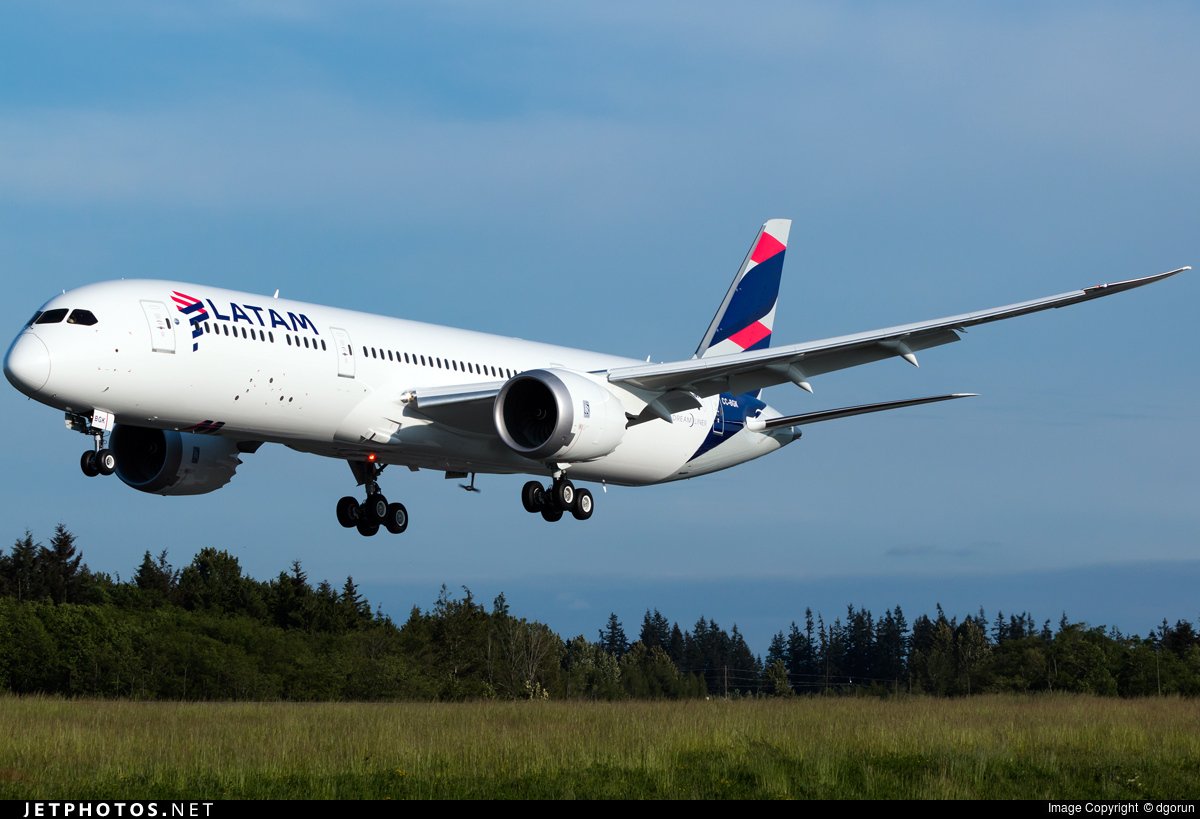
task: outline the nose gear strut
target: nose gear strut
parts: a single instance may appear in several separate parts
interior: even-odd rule
[[[91,417],[69,412],[66,415],[66,424],[69,429],[91,436],[93,440],[93,449],[83,452],[80,459],[81,471],[88,477],[114,474],[116,467],[116,458],[112,451],[106,447],[106,426],[94,426]],[[111,416],[105,413],[105,423],[111,423]]]

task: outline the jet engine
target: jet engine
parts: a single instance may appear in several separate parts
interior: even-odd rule
[[[494,405],[494,420],[497,431],[506,445],[523,456],[537,461],[574,462],[593,460],[611,453],[621,441],[628,421],[622,403],[607,387],[580,373],[561,369],[540,369],[524,372],[512,378],[501,388]]]
[[[232,478],[241,461],[238,457],[239,450],[236,442],[216,436],[117,424],[110,437],[110,446],[116,461],[115,473],[126,485],[143,492],[165,495],[192,495],[212,492],[226,485]]]

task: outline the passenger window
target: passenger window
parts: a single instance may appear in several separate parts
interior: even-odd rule
[[[292,345],[292,339],[289,333],[285,336],[288,347]]]
[[[45,311],[37,318],[35,323],[39,325],[46,324],[52,324],[62,322],[68,313],[67,309],[60,308]]]
[[[321,343],[321,347],[322,351],[324,351],[328,348],[326,348],[326,343],[322,338]]]
[[[269,339],[271,343],[274,343],[273,331],[269,331],[268,333]]]
[[[80,309],[75,309],[70,314],[67,319],[68,324],[76,324],[86,326],[91,326],[96,324],[97,320],[95,316],[91,311]]]

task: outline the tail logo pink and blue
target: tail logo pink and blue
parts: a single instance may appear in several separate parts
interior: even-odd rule
[[[772,219],[763,225],[696,353],[698,358],[767,348],[770,344],[790,224],[790,220]]]

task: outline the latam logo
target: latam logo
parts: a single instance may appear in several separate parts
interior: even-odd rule
[[[198,339],[203,333],[203,323],[213,320],[233,323],[244,322],[250,325],[271,329],[280,328],[289,332],[307,332],[319,337],[319,332],[314,323],[303,313],[286,312],[287,319],[273,308],[265,308],[249,304],[228,303],[227,313],[223,313],[211,299],[204,300],[176,291],[172,291],[172,299],[180,313],[187,317],[192,327],[193,351],[198,349]]]
[[[176,303],[178,311],[187,316],[192,327],[193,351],[198,351],[198,343],[196,339],[203,334],[202,324],[209,319],[202,301],[177,291],[172,291],[172,300]]]

